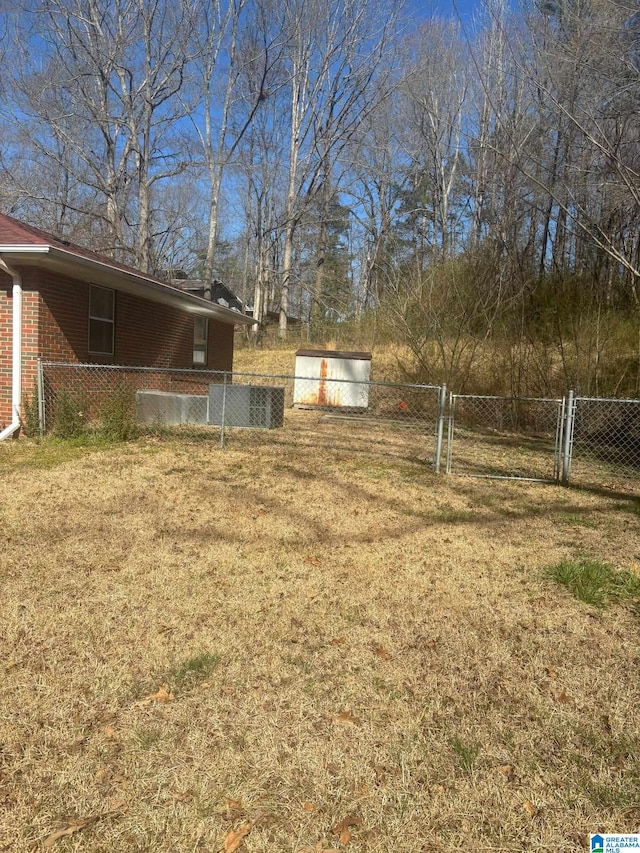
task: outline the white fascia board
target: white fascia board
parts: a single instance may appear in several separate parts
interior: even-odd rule
[[[99,260],[81,256],[69,251],[49,245],[38,246],[28,245],[0,245],[0,253],[15,264],[25,264],[30,262],[36,266],[50,269],[77,279],[84,273],[81,280],[110,288],[186,311],[215,319],[228,324],[253,325],[253,319],[232,309],[224,307],[203,298],[181,291],[174,287],[136,272],[119,269]]]

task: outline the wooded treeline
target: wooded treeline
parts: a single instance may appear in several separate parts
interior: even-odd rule
[[[267,311],[277,312],[282,337],[292,316],[308,324],[310,340],[320,339],[327,329],[377,329],[407,342],[413,356],[412,375],[481,390],[547,394],[571,384],[586,393],[639,394],[640,383],[640,12],[617,0],[545,0],[514,13],[500,0],[488,0],[474,22],[411,19],[397,0],[49,0],[17,3],[7,0],[0,14],[1,51],[0,206],[12,215],[149,271],[183,269],[193,276],[220,276],[253,308],[257,331]]]

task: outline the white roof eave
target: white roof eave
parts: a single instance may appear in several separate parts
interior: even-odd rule
[[[250,325],[254,323],[253,319],[235,310],[221,306],[203,298],[181,291],[174,287],[133,271],[122,270],[112,266],[108,262],[81,256],[61,248],[47,245],[38,246],[30,245],[0,245],[0,255],[16,265],[32,265],[49,269],[77,279],[81,277],[89,283],[107,287],[185,311],[209,317],[228,324]]]

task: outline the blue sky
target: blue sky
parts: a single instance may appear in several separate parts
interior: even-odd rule
[[[483,5],[483,0],[405,0],[405,9],[414,16],[416,20],[424,20],[434,16],[446,19],[462,20],[466,30],[470,29],[475,17],[479,18]],[[524,0],[506,0],[506,8],[513,11],[523,8]]]
[[[476,10],[480,8],[481,4],[478,0],[443,0],[407,0],[407,8],[418,18],[427,18],[432,16],[436,16],[446,18],[457,18],[459,14],[465,22],[470,20]]]

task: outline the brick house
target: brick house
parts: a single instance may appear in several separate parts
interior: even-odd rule
[[[234,325],[252,323],[251,319],[234,310],[184,291],[151,276],[70,243],[0,213],[0,440],[18,431],[20,409],[25,395],[34,393],[38,360],[170,368],[207,368],[213,370],[232,370]]]

